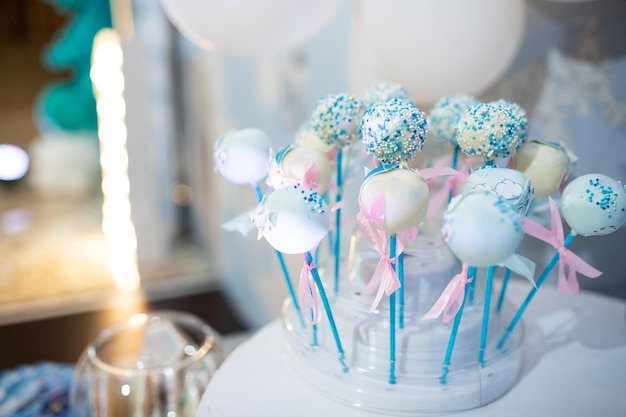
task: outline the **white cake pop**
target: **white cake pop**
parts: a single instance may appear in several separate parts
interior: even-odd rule
[[[476,267],[485,267],[502,264],[513,256],[523,236],[522,221],[522,216],[511,203],[493,192],[484,191],[458,195],[451,200],[444,214],[441,230],[444,240],[455,255],[463,262]]]
[[[571,163],[570,156],[562,144],[533,140],[525,141],[515,154],[515,167],[531,180],[534,188],[536,197],[544,197],[549,195],[556,191],[562,183],[567,173]]]
[[[414,158],[415,153],[423,148],[427,129],[427,124],[424,113],[419,110],[414,104],[396,99],[392,99],[383,103],[379,103],[368,109],[362,120],[361,129],[363,136],[362,142],[367,153],[371,154],[384,165],[397,164]]]
[[[306,188],[310,188],[322,195],[325,193],[329,185],[332,173],[332,166],[325,154],[318,150],[311,147],[300,144],[301,145],[289,145],[278,153],[275,157],[271,158],[268,179],[268,185],[275,189],[300,183]]]
[[[236,184],[256,184],[266,177],[268,172],[268,158],[271,141],[268,135],[260,129],[252,128],[248,128],[231,132],[219,138],[214,145],[214,157],[215,169],[229,181]]]
[[[463,193],[466,194],[477,191],[490,191],[494,192],[512,203],[523,216],[528,212],[533,196],[533,191],[530,180],[523,174],[519,171],[511,168],[491,166],[485,166],[475,170],[466,178],[463,189]]]
[[[374,105],[380,103],[393,99],[397,99],[411,103],[415,102],[410,92],[400,84],[386,81],[374,85],[367,91],[363,98],[363,103],[367,110]]]
[[[620,182],[602,174],[587,174],[572,180],[564,189],[561,201],[561,210],[565,220],[574,232],[584,236],[609,234],[620,228],[626,220],[626,190]]]
[[[310,122],[311,126],[321,140],[339,150],[355,142],[361,138],[360,122],[365,112],[365,108],[362,103],[356,96],[350,94],[327,95],[318,101],[316,107],[313,112]]]
[[[451,94],[440,99],[435,103],[431,109],[428,117],[429,137],[433,137],[439,140],[445,141],[455,145],[457,144],[456,137],[458,123],[461,117],[466,111],[481,103],[476,98],[462,94]]]
[[[481,155],[487,159],[492,161],[498,158],[504,158],[512,156],[526,138],[527,128],[525,122],[514,115],[512,111],[506,107],[489,103],[482,103],[470,109],[462,115],[457,126],[457,142],[462,151],[467,155]]]
[[[323,199],[315,192],[297,185],[277,189],[264,196],[261,202],[250,214],[251,220],[259,230],[258,239],[265,237],[269,244],[277,250],[286,254],[302,254],[313,250],[327,234],[329,230],[329,212]]]
[[[400,168],[373,170],[366,178],[361,186],[359,194],[359,203],[363,210],[367,211],[375,226],[388,233],[396,233],[408,230],[422,222],[427,214],[429,190],[426,182],[418,172],[410,169]]]

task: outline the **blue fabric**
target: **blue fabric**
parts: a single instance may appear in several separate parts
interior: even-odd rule
[[[42,362],[32,365],[19,365],[13,369],[0,371],[0,417],[46,417],[50,416],[65,417],[70,417],[69,400],[69,393],[74,369],[74,365],[46,362]]]

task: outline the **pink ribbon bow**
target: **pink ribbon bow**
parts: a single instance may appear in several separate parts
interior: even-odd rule
[[[590,278],[596,278],[603,273],[591,266],[571,251],[564,247],[564,233],[561,218],[556,204],[551,197],[549,197],[551,220],[551,231],[533,220],[527,217],[523,219],[523,228],[525,233],[552,245],[559,252],[559,267],[557,289],[563,293],[578,293],[579,289],[579,285],[576,275],[577,272]],[[566,274],[566,267],[569,269]]]
[[[468,265],[463,262],[462,270],[459,274],[455,275],[448,284],[436,302],[423,318],[426,319],[434,319],[443,314],[443,322],[448,323],[452,320],[459,310],[463,302],[465,294],[465,285],[473,280],[468,277]]]
[[[298,297],[301,305],[308,305],[312,311],[312,316],[310,319],[307,315],[303,315],[308,324],[317,324],[319,320],[318,300],[317,291],[315,287],[315,283],[311,272],[316,266],[314,262],[309,265],[305,259],[301,270],[298,289]]]
[[[387,238],[384,232],[374,227],[372,223],[384,220],[379,217],[381,209],[380,204],[384,213],[384,194],[381,194],[375,201],[373,205],[374,209],[374,213],[363,210],[357,214],[357,223],[365,236],[381,256],[372,277],[364,290],[364,294],[371,294],[378,288],[374,301],[368,312],[374,312],[381,301],[383,293],[389,296],[400,288],[400,282],[393,266],[396,261],[396,257],[390,258],[387,248]],[[403,247],[400,241],[397,253],[402,253]]]
[[[426,180],[443,176],[447,176],[444,184],[430,197],[427,217],[431,217],[440,211],[447,203],[451,191],[455,195],[460,185],[462,185],[469,174],[469,170],[462,167],[457,170],[450,167],[433,167],[420,170],[420,173]]]

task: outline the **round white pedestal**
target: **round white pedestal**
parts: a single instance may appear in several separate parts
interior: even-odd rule
[[[523,368],[520,379],[513,389],[501,398],[486,406],[454,414],[465,417],[493,417],[526,415],[575,416],[611,416],[622,415],[626,409],[626,372],[626,305],[624,301],[584,292],[577,295],[559,294],[553,287],[542,287],[524,315],[525,327]],[[315,389],[296,374],[284,356],[281,321],[276,320],[265,327],[231,354],[218,371],[205,392],[196,417],[298,416],[303,417],[337,416],[352,417],[380,415],[338,402]],[[529,283],[510,282],[509,299],[515,305],[519,305],[529,290]]]

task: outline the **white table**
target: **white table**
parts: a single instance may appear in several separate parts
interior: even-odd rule
[[[511,392],[488,406],[455,414],[463,417],[516,416],[560,416],[575,417],[626,416],[626,301],[586,292],[575,295],[559,294],[554,287],[545,286],[541,288],[525,313],[524,363],[521,379]],[[277,320],[269,324],[233,351],[219,370],[205,392],[196,417],[296,416],[300,417],[341,416],[345,417],[374,416],[366,411],[340,404],[313,389],[293,372],[283,357],[281,343],[281,322]],[[519,305],[528,292],[528,282],[510,282],[508,296],[513,305]]]

